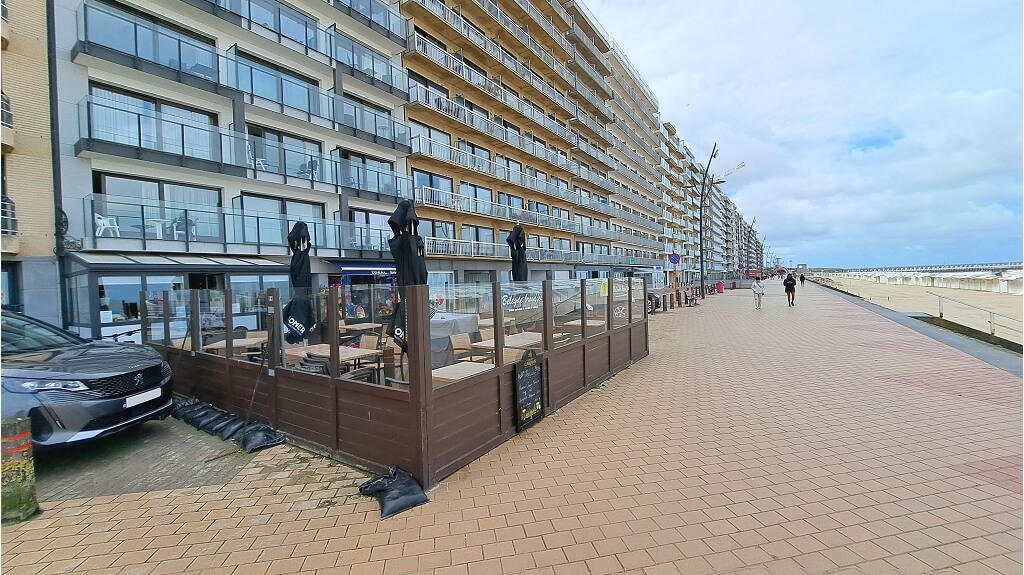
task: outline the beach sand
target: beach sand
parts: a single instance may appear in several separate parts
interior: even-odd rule
[[[996,317],[996,335],[1018,343],[1024,343],[1024,337],[1021,332],[1024,318],[1024,299],[1021,295],[935,287],[881,284],[869,281],[846,278],[833,278],[836,287],[856,295],[883,307],[899,312],[923,312],[937,317],[939,313],[938,297],[927,292],[958,300],[1014,319]],[[943,305],[943,318],[983,331],[989,332],[989,313],[944,298]]]

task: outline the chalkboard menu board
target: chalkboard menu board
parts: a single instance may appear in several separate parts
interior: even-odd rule
[[[532,350],[527,350],[521,360],[515,363],[516,397],[516,423],[517,431],[523,431],[544,417],[543,401],[543,371],[541,358]]]

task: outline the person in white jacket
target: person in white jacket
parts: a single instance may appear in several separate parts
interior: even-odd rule
[[[762,283],[760,277],[756,277],[753,282],[751,288],[754,294],[755,300],[755,309],[761,309],[762,300],[765,289]]]

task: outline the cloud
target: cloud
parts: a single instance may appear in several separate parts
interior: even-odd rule
[[[776,0],[767,4],[730,0],[702,3],[590,0],[588,5],[659,96],[662,120],[672,122],[700,162],[716,141],[721,151],[711,167],[719,173],[743,161],[745,168],[731,175],[724,187],[748,221],[757,216],[756,226],[779,255],[822,266],[865,266],[1022,260],[1022,231],[1022,6],[1018,0],[874,3],[866,0],[826,3],[813,0]]]

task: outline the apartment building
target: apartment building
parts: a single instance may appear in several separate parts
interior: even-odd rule
[[[2,144],[2,213],[0,217],[0,250],[2,254],[2,302],[5,309],[21,310],[46,321],[60,323],[59,275],[55,250],[54,226],[55,216],[50,121],[46,3],[33,0],[3,0],[0,4],[2,47],[2,112],[0,116],[0,140]]]
[[[286,233],[297,220],[308,223],[315,285],[391,285],[395,271],[387,247],[387,218],[404,197],[416,202],[431,285],[507,280],[510,268],[506,236],[517,223],[527,231],[530,279],[645,276],[653,287],[697,278],[699,166],[670,124],[662,124],[656,97],[623,51],[580,2],[552,0],[469,0],[454,7],[440,0],[289,0],[55,0],[61,196],[68,223],[66,294],[70,326],[90,337],[130,331],[140,323],[140,290],[157,306],[163,292],[183,288],[260,292],[274,286],[288,294]],[[729,241],[721,198],[705,213],[707,252],[722,271]],[[680,253],[682,265],[665,270],[667,254]]]
[[[183,288],[231,290],[253,294],[274,286],[288,294],[286,233],[297,220],[308,223],[315,285],[387,283],[395,271],[387,251],[386,218],[412,189],[404,159],[410,150],[410,134],[403,115],[410,85],[400,60],[408,37],[405,17],[378,0],[309,0],[292,4],[268,0],[57,0],[56,24],[63,202],[71,234],[83,247],[69,254],[67,285],[71,327],[92,336],[128,331],[140,321],[139,291],[151,294],[150,304],[163,306],[162,291]],[[234,311],[258,323],[260,301],[245,298]]]
[[[410,45],[404,59],[410,79],[410,101],[406,114],[411,136],[410,172],[422,222],[419,230],[427,239],[427,263],[432,283],[488,281],[508,278],[506,236],[518,222],[527,232],[531,279],[650,274],[663,263],[661,192],[654,183],[656,102],[635,71],[597,23],[576,3],[476,0],[460,4],[457,11],[439,0],[402,0],[401,12],[410,18]],[[645,102],[645,119],[636,110],[640,100]]]

